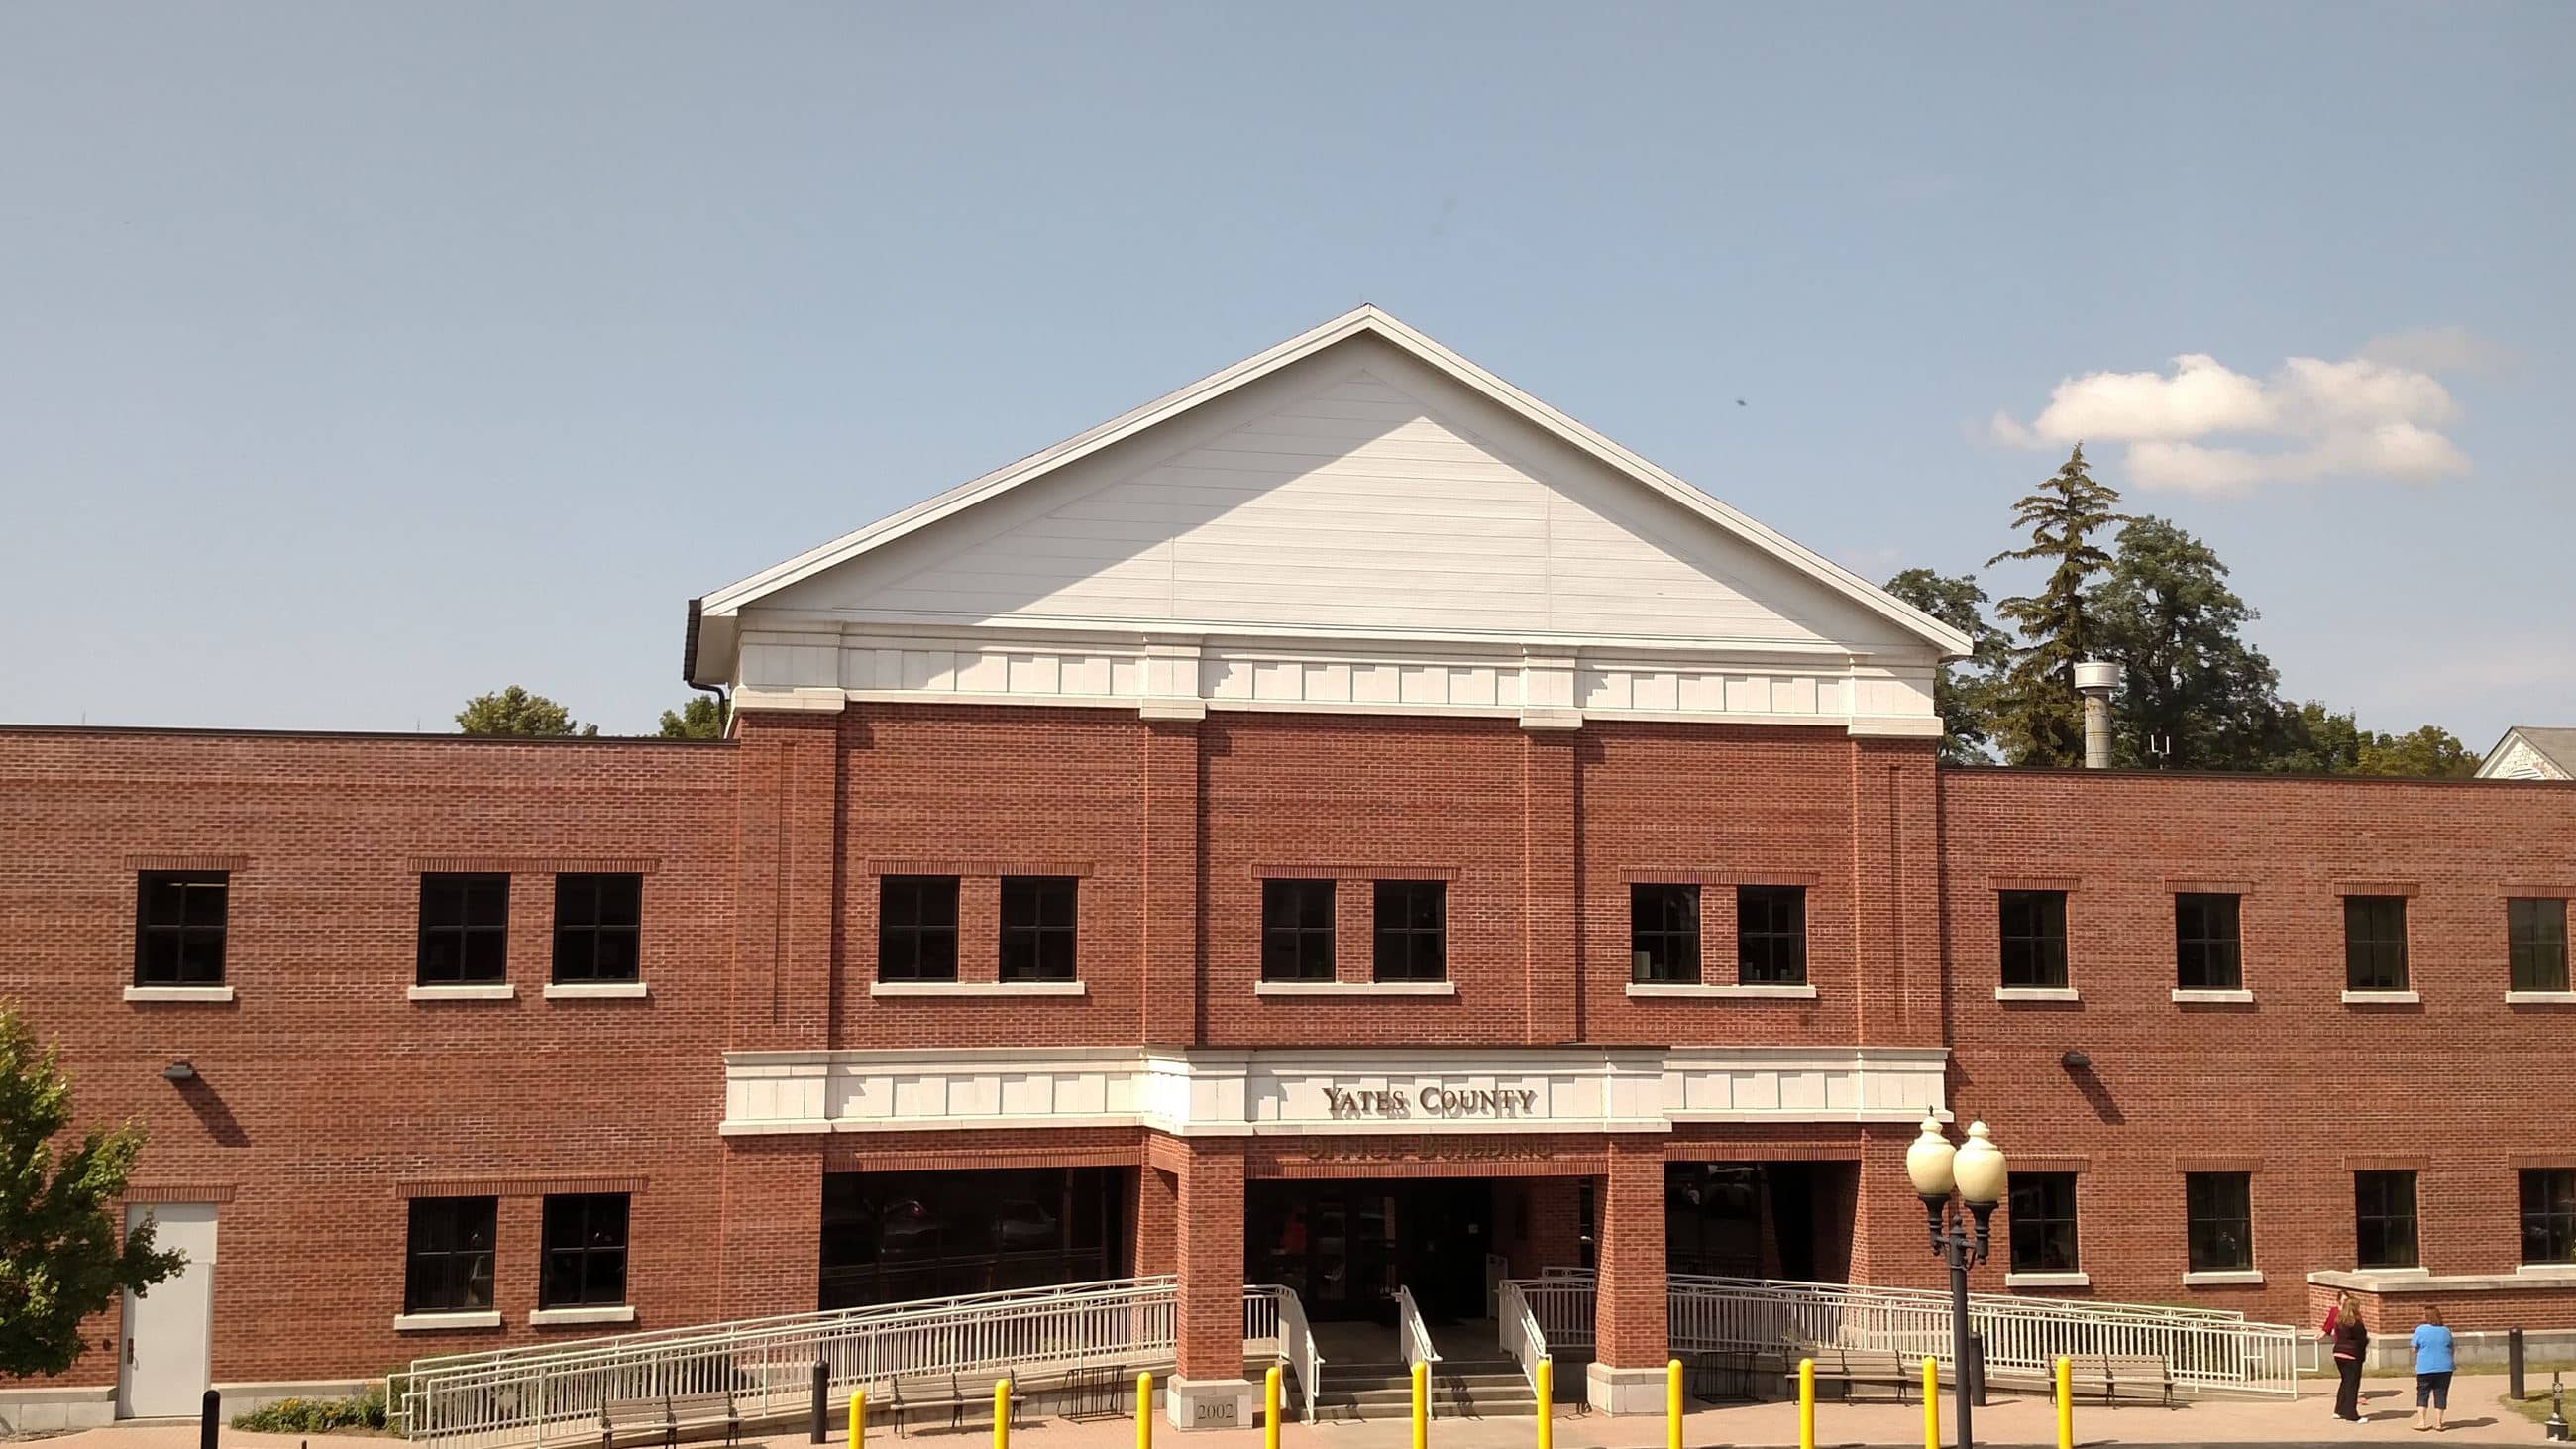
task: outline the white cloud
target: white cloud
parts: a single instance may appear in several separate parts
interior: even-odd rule
[[[1993,440],[2012,446],[2049,449],[2084,441],[2125,445],[2128,474],[2141,487],[2209,494],[2239,492],[2265,483],[2366,475],[2419,483],[2468,471],[2468,459],[2437,427],[2458,415],[2451,394],[2428,369],[2399,361],[2399,354],[2464,358],[2480,343],[2459,328],[2381,338],[2381,352],[2339,360],[2292,357],[2266,379],[2240,373],[2204,353],[2179,356],[2170,372],[2098,372],[2060,381],[2045,407],[2027,423],[1998,411],[1987,428]]]

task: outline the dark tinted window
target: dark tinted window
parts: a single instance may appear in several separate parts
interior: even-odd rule
[[[413,1198],[409,1200],[405,1313],[485,1311],[493,1307],[493,1265],[497,1199],[490,1197]]]
[[[2002,891],[1998,893],[2001,954],[2001,984],[2006,987],[2061,988],[2067,984],[2066,901],[2063,891]]]
[[[885,981],[952,981],[957,978],[958,886],[957,877],[887,876],[880,879],[878,977]]]
[[[2564,991],[2568,989],[2566,900],[2555,898],[2519,898],[2507,900],[2509,960],[2509,989],[2517,991]]]
[[[142,872],[138,877],[135,984],[139,986],[212,986],[223,982],[227,927],[228,874],[221,872]]]
[[[2010,1271],[2021,1273],[2071,1273],[2079,1271],[2076,1223],[2076,1174],[2013,1172],[2009,1180]]]
[[[1641,983],[1698,983],[1701,979],[1699,919],[1700,892],[1698,886],[1685,884],[1632,884],[1631,889],[1632,980]]]
[[[499,983],[505,980],[509,878],[506,874],[426,874],[421,877],[421,907],[416,979],[422,985]]]
[[[2416,1203],[2416,1174],[2411,1171],[2368,1171],[2355,1173],[2357,1266],[2364,1268],[2405,1268],[2418,1266]]]
[[[1077,880],[1069,877],[1004,877],[1001,883],[1000,979],[1004,981],[1070,981],[1076,979]]]
[[[573,874],[556,876],[553,980],[562,983],[599,982],[630,982],[639,979],[641,875],[634,874]]]
[[[1380,881],[1375,884],[1375,979],[1379,981],[1436,981],[1445,979],[1445,882],[1435,881]]]
[[[2344,899],[2346,932],[2347,988],[2356,991],[2401,991],[2407,989],[2406,900],[2397,896],[2351,896]]]
[[[1738,982],[1747,985],[1803,985],[1806,981],[1806,930],[1803,886],[1742,886],[1737,889]]]
[[[543,1208],[543,1262],[539,1307],[615,1306],[625,1303],[629,1202],[627,1194],[548,1195]]]
[[[2241,989],[2241,958],[2238,895],[2185,893],[2175,896],[2177,964],[2177,986],[2184,989],[2233,990]]]
[[[1269,981],[1330,981],[1335,979],[1334,938],[1335,882],[1325,879],[1275,879],[1262,882],[1262,978]]]
[[[2520,1172],[2522,1259],[2523,1263],[2576,1263],[2576,1168],[2525,1169]]]
[[[2186,1173],[2186,1196],[2189,1269],[2196,1272],[2246,1270],[2253,1266],[2249,1173]]]

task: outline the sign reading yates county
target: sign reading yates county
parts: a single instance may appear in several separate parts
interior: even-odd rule
[[[1334,1119],[1379,1118],[1409,1118],[1419,1114],[1426,1117],[1449,1118],[1476,1116],[1502,1118],[1536,1115],[1536,1091],[1525,1089],[1454,1089],[1432,1082],[1410,1096],[1398,1090],[1353,1090],[1328,1084],[1323,1089],[1331,1115]]]

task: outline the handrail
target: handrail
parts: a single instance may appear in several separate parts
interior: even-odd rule
[[[1277,1324],[1278,1353],[1289,1373],[1295,1378],[1302,1407],[1302,1422],[1315,1423],[1320,1390],[1320,1371],[1325,1360],[1318,1350],[1299,1296],[1286,1285],[1263,1285],[1262,1291],[1271,1295]]]
[[[1408,1286],[1399,1285],[1397,1295],[1397,1328],[1399,1349],[1407,1366],[1437,1362],[1442,1358],[1434,1347],[1416,1302]]]
[[[1535,1393],[1537,1387],[1538,1363],[1549,1356],[1547,1338],[1519,1283],[1507,1279],[1498,1284],[1495,1311],[1502,1348],[1517,1361]]]

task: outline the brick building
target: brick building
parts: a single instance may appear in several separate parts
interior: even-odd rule
[[[86,1118],[140,1117],[152,1138],[127,1204],[192,1253],[187,1275],[94,1324],[95,1347],[62,1382],[0,1390],[0,1415],[22,1425],[187,1411],[209,1381],[250,1397],[366,1378],[417,1355],[1025,1284],[1171,1271],[1182,1283],[1177,1402],[1239,1381],[1241,1285],[1286,1282],[1316,1319],[1379,1317],[1401,1283],[1436,1324],[1477,1319],[1489,1274],[1591,1264],[1602,1288],[1590,1392],[1612,1408],[1658,1391],[1668,1270],[1927,1285],[1936,1274],[1901,1158],[1925,1114],[1991,1122],[2015,1172],[1982,1289],[2217,1306],[2296,1323],[2342,1286],[2396,1327],[2436,1300],[2463,1330],[2576,1328],[2576,1143],[2564,913],[2576,885],[2576,785],[1937,769],[1932,676],[1963,638],[1366,307],[1113,422],[690,605],[685,672],[734,706],[721,744],[14,727],[0,731],[0,992],[62,1046]]]

